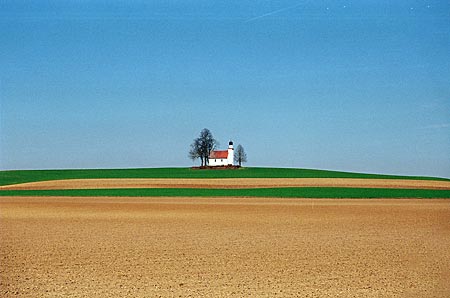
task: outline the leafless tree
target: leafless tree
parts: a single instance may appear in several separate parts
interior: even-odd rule
[[[200,158],[201,162],[201,166],[207,166],[209,163],[209,156],[212,150],[214,150],[218,144],[218,143],[214,138],[210,130],[205,128],[200,132],[200,136],[193,140],[195,141],[191,144],[191,148],[188,155],[193,160]]]
[[[199,158],[201,159],[201,166],[205,165],[204,164],[204,158],[201,151],[201,148],[199,139],[198,138],[194,140],[194,141],[190,146],[191,148],[188,155],[190,159],[191,159],[194,161]]]
[[[239,144],[236,149],[234,157],[234,161],[238,163],[239,166],[241,166],[241,164],[247,162],[247,156],[243,147]]]

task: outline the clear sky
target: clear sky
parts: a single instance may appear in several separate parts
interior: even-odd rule
[[[248,156],[248,166],[299,167],[350,171],[450,177],[450,4],[448,0],[393,1],[389,0],[345,1],[238,0],[220,1],[186,0],[128,1],[37,1],[5,0],[0,2],[0,169],[165,167],[195,165],[187,157],[189,146],[203,128],[209,128],[224,150],[230,139],[244,146]]]

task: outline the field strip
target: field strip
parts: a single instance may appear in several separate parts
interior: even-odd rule
[[[92,298],[115,297],[182,297],[190,295],[197,297],[388,297],[449,297],[450,289],[450,200],[394,199],[320,199],[243,198],[239,197],[220,198],[76,197],[19,197],[0,197],[1,254],[0,285],[2,298],[25,297],[88,297]]]
[[[136,179],[121,178],[117,179],[79,179],[57,180],[24,183],[4,186],[0,186],[0,190],[53,190],[76,189],[91,189],[148,188],[197,188],[220,189],[261,188],[307,187],[335,187],[358,188],[430,189],[445,190],[450,190],[450,181],[418,180],[394,179],[366,179],[344,178],[236,178],[214,179],[154,179],[142,178]]]

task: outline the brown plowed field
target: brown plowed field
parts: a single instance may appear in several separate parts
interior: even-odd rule
[[[0,197],[0,297],[16,297],[450,297],[450,200],[339,199],[180,198],[34,197]]]
[[[19,190],[68,189],[84,189],[107,188],[259,188],[282,187],[351,187],[374,188],[410,188],[433,189],[450,189],[450,181],[414,180],[386,179],[363,179],[341,178],[235,178],[229,178],[225,179],[83,179],[57,180],[25,183],[5,186],[0,186],[0,189]]]

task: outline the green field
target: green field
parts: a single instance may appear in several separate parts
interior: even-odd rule
[[[222,197],[227,196],[250,197],[269,197],[292,198],[296,197],[311,198],[450,198],[450,190],[406,189],[354,188],[331,187],[288,187],[284,188],[231,189],[160,188],[128,189],[82,189],[60,190],[0,190],[0,196],[131,196],[178,197],[182,196],[193,197]],[[104,169],[58,170],[30,170],[0,171],[0,185],[7,185],[26,182],[67,179],[123,178],[259,178],[349,178],[435,180],[450,181],[449,179],[429,177],[382,175],[308,169],[274,168],[211,169],[171,168],[148,168],[146,169]]]
[[[131,169],[88,169],[66,170],[22,170],[0,171],[0,185],[7,185],[27,182],[53,180],[72,179],[118,178],[219,178],[356,178],[379,179],[403,179],[426,180],[435,180],[450,181],[450,179],[431,177],[407,176],[402,176],[371,174],[354,173],[322,170],[285,168],[256,168],[251,168],[207,170],[203,170],[187,168],[153,168]]]
[[[150,188],[138,189],[134,188],[128,189],[81,189],[59,190],[6,190],[0,191],[0,196],[107,196],[152,197],[247,197],[305,198],[450,198],[450,190],[407,189],[386,189],[364,188],[355,188],[309,187],[299,188],[296,187],[292,188],[267,188],[245,189],[208,189],[176,188]]]

